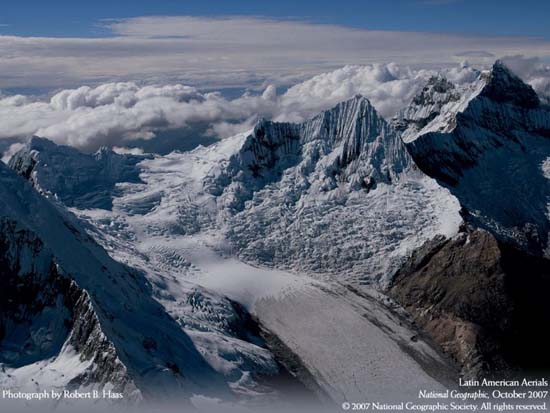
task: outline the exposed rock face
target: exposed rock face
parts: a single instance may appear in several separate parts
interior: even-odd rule
[[[412,157],[421,170],[451,190],[463,206],[466,220],[474,226],[487,229],[500,239],[537,255],[548,255],[548,235],[550,228],[548,201],[550,194],[550,181],[546,165],[550,164],[550,107],[542,105],[533,89],[524,83],[501,63],[497,61],[491,71],[482,73],[477,81],[464,87],[450,87],[446,81],[431,82],[395,122],[403,131],[403,138]]]
[[[147,156],[125,155],[120,155],[105,147],[100,148],[95,154],[84,154],[71,147],[57,145],[46,139],[33,137],[28,144],[11,158],[8,165],[20,175],[29,180],[37,190],[45,195],[53,196],[68,207],[112,209],[112,197],[116,190],[116,182],[130,182],[139,183],[139,169],[135,166]]]
[[[5,367],[15,369],[52,358],[70,359],[70,353],[74,351],[77,355],[72,369],[63,368],[63,364],[54,370],[58,377],[50,377],[51,382],[43,384],[50,387],[63,386],[74,389],[84,385],[99,389],[109,385],[112,390],[124,394],[127,399],[140,399],[141,395],[118,357],[114,346],[106,337],[102,330],[89,295],[72,280],[60,273],[55,258],[33,232],[22,228],[13,220],[2,218],[0,226],[0,360]],[[44,365],[42,372],[49,369]],[[11,374],[17,376],[16,369]]]
[[[542,372],[546,374],[550,368],[550,356],[547,351],[546,327],[550,321],[550,303],[547,298],[550,285],[550,260],[529,255],[515,248],[504,245],[488,232],[481,230],[469,230],[450,240],[436,239],[420,248],[397,274],[389,290],[389,294],[405,307],[414,317],[415,321],[431,335],[438,344],[459,363],[465,376],[469,377],[513,375],[516,370],[521,370],[522,374]]]
[[[479,96],[487,97],[495,102],[510,104],[527,109],[537,109],[540,105],[540,100],[533,88],[523,82],[504,65],[501,61],[496,61],[487,79],[487,84],[483,89]]]

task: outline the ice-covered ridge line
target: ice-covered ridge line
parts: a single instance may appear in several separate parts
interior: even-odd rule
[[[527,109],[537,109],[540,105],[540,100],[535,91],[507,68],[502,62],[497,60],[491,69],[480,72],[477,80],[470,84],[458,86],[439,76],[432,77],[422,91],[413,100],[410,105],[401,111],[392,122],[395,127],[402,132],[402,138],[405,143],[410,143],[417,139],[420,135],[432,132],[448,133],[453,131],[457,123],[456,117],[467,110],[471,102],[478,97],[486,98],[498,104],[510,105]],[[541,118],[535,114],[530,114],[533,123],[541,123]]]
[[[410,105],[401,111],[392,122],[395,128],[401,131],[401,139],[407,144],[418,138],[421,130],[423,134],[428,131],[437,132],[452,131],[456,124],[456,114],[464,111],[468,105],[486,86],[487,78],[480,74],[478,80],[470,84],[459,86],[455,85],[441,77],[432,77],[419,95],[414,98]]]
[[[341,150],[339,154],[339,163],[341,167],[346,166],[363,155],[365,159],[372,159],[373,167],[380,167],[382,162],[387,167],[387,171],[377,171],[380,173],[385,172],[394,178],[409,167],[411,163],[410,159],[400,142],[384,120],[366,98],[358,95],[353,98],[341,103],[329,110],[300,125],[300,135],[304,144],[318,138],[328,141],[334,147],[341,143]]]
[[[337,188],[347,191],[369,190],[382,183],[390,184],[412,169],[413,163],[398,135],[377,112],[367,99],[361,96],[355,96],[301,124],[283,123],[261,120],[247,137],[239,150],[227,160],[227,164],[207,181],[208,190],[213,194],[221,197],[223,206],[234,213],[244,209],[244,203],[253,197],[254,192],[280,180],[288,170],[294,169],[293,182],[303,187],[302,192],[308,190],[310,186],[326,193]]]
[[[139,183],[139,170],[135,165],[149,156],[141,155],[120,155],[105,147],[101,147],[95,154],[84,154],[72,147],[56,144],[44,138],[32,137],[28,143],[9,160],[8,166],[22,176],[29,180],[38,191],[47,196],[60,201],[68,207],[111,209],[112,205],[112,197],[116,189],[116,184],[120,182],[128,182]]]

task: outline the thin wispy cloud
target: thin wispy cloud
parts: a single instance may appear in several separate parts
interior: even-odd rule
[[[21,87],[64,87],[68,85],[95,84],[111,81],[178,82],[209,88],[230,87],[257,87],[268,84],[288,85],[320,73],[350,64],[365,64],[394,62],[415,66],[431,67],[454,64],[466,57],[475,62],[489,62],[491,55],[497,56],[521,54],[529,56],[550,56],[550,42],[542,39],[522,37],[474,36],[451,34],[369,30],[295,20],[279,20],[256,17],[231,16],[221,17],[158,16],[101,21],[101,25],[109,36],[100,38],[59,38],[0,36],[0,88]],[[484,51],[478,55],[464,55],[470,51]]]
[[[486,51],[480,50],[473,50],[471,51],[467,51],[461,52],[456,54],[457,57],[476,58],[493,58],[496,56],[495,55]]]

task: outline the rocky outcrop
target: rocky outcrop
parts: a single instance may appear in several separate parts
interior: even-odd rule
[[[550,304],[546,296],[550,286],[550,261],[543,258],[535,257],[517,249],[503,244],[486,231],[469,229],[450,240],[435,239],[420,248],[397,273],[388,291],[391,296],[413,315],[414,319],[462,368],[465,377],[496,376],[501,377],[519,372],[524,375],[548,372],[550,368],[550,356],[547,351],[546,336],[546,327],[550,321]]]

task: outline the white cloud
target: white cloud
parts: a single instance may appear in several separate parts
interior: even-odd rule
[[[538,57],[526,57],[522,55],[516,55],[512,56],[507,56],[502,59],[507,66],[522,78],[527,80],[528,82],[543,99],[550,103],[550,64],[544,62]]]
[[[158,16],[102,21],[103,27],[111,37],[99,38],[53,38],[0,36],[0,87],[65,87],[73,85],[128,81],[144,81],[150,83],[175,82],[210,88],[260,86],[269,84],[288,85],[320,73],[350,64],[364,64],[393,62],[414,66],[433,67],[454,64],[465,56],[479,63],[504,55],[550,56],[550,42],[538,38],[473,36],[450,34],[370,30],[292,20],[277,20],[255,17],[166,17]]]
[[[6,163],[6,165],[11,158],[11,157],[21,149],[25,146],[21,143],[14,143],[9,146],[8,149],[3,152],[0,161]]]
[[[144,154],[144,150],[140,148],[135,148],[119,147],[115,146],[111,148],[115,153],[122,154],[138,155],[142,155]]]
[[[136,140],[149,139],[161,131],[176,130],[201,125],[201,133],[222,138],[251,128],[260,117],[282,121],[300,122],[357,94],[365,95],[383,116],[389,118],[410,102],[431,76],[438,72],[430,69],[416,69],[409,66],[390,63],[348,66],[315,76],[288,89],[280,95],[274,85],[267,86],[261,94],[248,92],[235,99],[228,99],[218,92],[202,92],[193,87],[179,84],[141,85],[131,82],[106,83],[95,87],[84,86],[60,91],[47,100],[34,100],[21,95],[0,96],[0,139],[24,138],[33,135],[46,137],[58,143],[70,145],[90,152],[102,145],[115,146],[122,152]],[[505,57],[505,62],[540,92],[550,91],[550,68],[539,59],[520,56]],[[466,64],[440,69],[441,73],[453,82],[461,84],[473,81],[480,72]]]
[[[275,86],[269,85],[261,94],[247,93],[236,99],[227,99],[218,92],[204,93],[192,87],[179,84],[156,86],[152,85],[140,86],[133,82],[103,84],[96,87],[83,86],[58,92],[46,101],[35,101],[20,95],[0,98],[0,138],[14,138],[35,135],[49,138],[60,144],[65,144],[89,151],[97,149],[101,145],[124,147],[137,139],[150,139],[159,131],[189,127],[197,123],[210,125],[207,133],[211,136],[225,137],[251,128],[260,116],[281,121],[302,121],[359,93],[369,98],[383,116],[389,117],[408,103],[434,72],[429,70],[414,70],[409,67],[391,63],[386,65],[346,66],[340,69],[319,75],[288,89],[285,93],[278,95]],[[470,67],[456,67],[445,69],[445,74],[452,80],[460,83],[473,80],[477,72]]]

